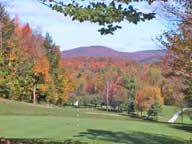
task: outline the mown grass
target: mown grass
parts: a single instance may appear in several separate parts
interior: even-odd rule
[[[65,107],[51,107],[43,105],[36,105],[20,102],[13,101],[9,101],[1,99],[0,102],[0,115],[11,115],[22,116],[46,116],[65,117],[77,117],[77,114],[79,118],[93,118],[120,119],[127,119],[128,117],[123,116],[116,113],[110,113],[103,111],[99,111],[95,109],[89,108],[83,108]]]
[[[171,124],[155,122],[139,120],[135,119],[130,119],[126,116],[110,115],[114,113],[110,113],[104,112],[84,108],[79,110],[71,107],[61,108],[47,108],[40,106],[36,106],[30,105],[23,103],[16,102],[0,101],[0,137],[10,138],[15,139],[46,139],[49,141],[54,141],[55,143],[63,141],[70,139],[89,143],[90,144],[110,144],[115,143],[122,144],[120,143],[129,144],[185,144],[188,139],[192,138],[192,127],[189,125]],[[164,120],[166,114],[162,114]]]
[[[159,117],[159,121],[166,122],[178,111],[179,111],[179,108],[175,106],[163,106],[162,112],[160,113]]]
[[[177,120],[176,122],[180,123],[191,124],[192,124],[192,120],[189,115],[190,115],[192,114],[192,109],[189,109],[185,111],[184,110],[183,115],[180,115]],[[191,114],[189,114],[189,113],[190,113]]]

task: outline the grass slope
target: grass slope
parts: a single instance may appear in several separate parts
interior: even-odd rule
[[[144,121],[140,120],[130,119],[125,116],[109,115],[105,112],[93,111],[89,109],[77,109],[68,107],[63,109],[59,108],[47,108],[40,106],[35,106],[23,103],[6,101],[1,100],[0,105],[0,137],[12,138],[37,139],[45,138],[51,141],[63,141],[67,139],[79,140],[83,142],[87,142],[90,144],[108,144],[115,143],[122,144],[120,143],[129,144],[172,144],[170,143],[179,144],[184,144],[186,140],[192,139],[192,127],[189,125],[168,124],[164,123],[159,123]],[[103,113],[100,115],[96,114],[98,113]]]

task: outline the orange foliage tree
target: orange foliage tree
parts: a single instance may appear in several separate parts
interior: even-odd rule
[[[50,79],[49,72],[50,66],[49,68],[49,63],[46,57],[45,56],[40,59],[39,60],[33,67],[33,71],[34,75],[33,84],[34,85],[33,90],[33,103],[36,104],[36,90],[39,83],[47,83]]]
[[[164,103],[163,96],[162,98],[160,88],[151,86],[146,86],[141,89],[137,90],[135,101],[136,106],[137,110],[141,112],[141,116],[142,114],[142,113],[148,110],[152,104],[153,104],[157,101],[158,102],[162,105]]]

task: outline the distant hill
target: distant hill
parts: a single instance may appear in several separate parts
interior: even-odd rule
[[[110,57],[116,59],[123,59],[130,60],[142,63],[156,63],[160,61],[162,57],[164,57],[166,53],[166,51],[164,50],[150,50],[134,52],[121,52],[114,50],[114,49],[102,46],[90,46],[88,47],[81,47],[70,50],[63,51],[62,53],[62,57],[65,58],[82,57],[93,57],[97,58],[102,57]]]

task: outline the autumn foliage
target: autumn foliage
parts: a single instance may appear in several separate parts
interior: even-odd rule
[[[33,72],[35,76],[39,77],[43,77],[43,79],[47,82],[48,82],[50,78],[49,77],[49,71],[50,67],[49,69],[49,63],[46,57],[41,57],[41,60],[40,58],[39,62],[36,63],[33,67]]]
[[[135,97],[136,106],[137,110],[141,112],[143,112],[147,111],[150,107],[150,106],[156,102],[159,102],[162,106],[164,102],[163,99],[163,97],[162,97],[160,89],[157,87],[147,86],[137,91],[136,98]]]
[[[59,46],[55,45],[51,38],[48,34],[44,37],[36,30],[32,29],[29,24],[20,24],[18,16],[13,20],[9,18],[9,16],[1,4],[0,6],[0,18],[4,20],[2,24],[3,28],[3,46],[0,50],[0,56],[1,54],[0,63],[0,89],[2,97],[17,100],[22,100],[31,102],[36,103],[40,101],[44,101],[49,102],[50,96],[54,103],[55,104],[60,103],[64,103],[68,98],[69,94],[73,89],[72,83],[70,79],[66,74],[65,70],[60,64],[61,60]]]
[[[75,100],[79,100],[81,105],[107,106],[107,110],[117,110],[119,111],[123,109],[129,113],[137,110],[143,112],[148,110],[152,104],[154,104],[157,100],[162,106],[163,102],[163,99],[161,95],[161,85],[164,80],[161,73],[160,65],[156,64],[141,64],[131,61],[121,59],[109,58],[105,57],[101,58],[92,58],[84,57],[70,58],[68,59],[62,58],[59,46],[56,45],[49,34],[43,35],[37,30],[32,29],[29,24],[21,24],[18,17],[12,20],[7,16],[1,16],[3,17],[7,17],[8,21],[4,23],[4,27],[3,31],[8,31],[7,24],[8,22],[12,31],[5,36],[3,38],[4,45],[0,52],[2,56],[0,60],[0,83],[1,95],[2,97],[11,99],[31,102],[35,103],[42,102],[46,102],[62,106],[65,105],[69,105],[73,104]]]

